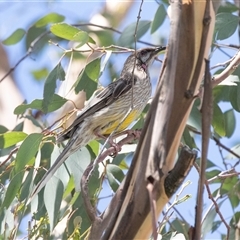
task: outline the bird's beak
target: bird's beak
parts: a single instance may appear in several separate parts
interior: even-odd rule
[[[158,53],[161,51],[166,50],[166,46],[160,46],[155,48],[157,49],[155,50],[157,54]]]

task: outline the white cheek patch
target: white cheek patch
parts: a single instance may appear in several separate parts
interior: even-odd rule
[[[144,63],[148,60],[149,56],[150,55],[146,54],[145,55],[141,57],[142,62]]]

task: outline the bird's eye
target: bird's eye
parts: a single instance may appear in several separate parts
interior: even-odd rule
[[[148,52],[145,48],[145,50],[142,50],[140,53],[140,57],[139,55],[141,62],[145,63],[148,59],[149,57],[149,50]]]
[[[142,50],[141,53],[142,57],[143,56],[147,54],[147,51],[146,50]]]

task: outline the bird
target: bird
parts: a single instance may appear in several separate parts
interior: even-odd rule
[[[62,133],[61,132],[57,138],[57,143],[61,143],[68,139],[68,142],[53,164],[37,184],[31,196],[31,199],[37,195],[67,158],[76,151],[87,144],[92,140],[100,138],[106,138],[113,133],[120,133],[126,129],[133,121],[137,119],[145,107],[149,99],[150,99],[152,90],[149,72],[149,67],[157,55],[167,47],[163,46],[159,46],[157,47],[149,47],[140,49],[133,52],[126,60],[122,70],[118,79],[93,95],[82,110],[81,110],[72,124]]]

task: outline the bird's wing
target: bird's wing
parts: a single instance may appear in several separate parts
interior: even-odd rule
[[[126,74],[110,84],[90,100],[86,106],[75,120],[58,138],[58,142],[60,142],[67,139],[72,136],[73,132],[74,132],[76,127],[87,117],[100,110],[107,106],[111,105],[114,101],[127,92],[132,88],[132,74],[130,73],[126,73]],[[136,80],[136,79],[135,75],[134,78],[134,84]]]

